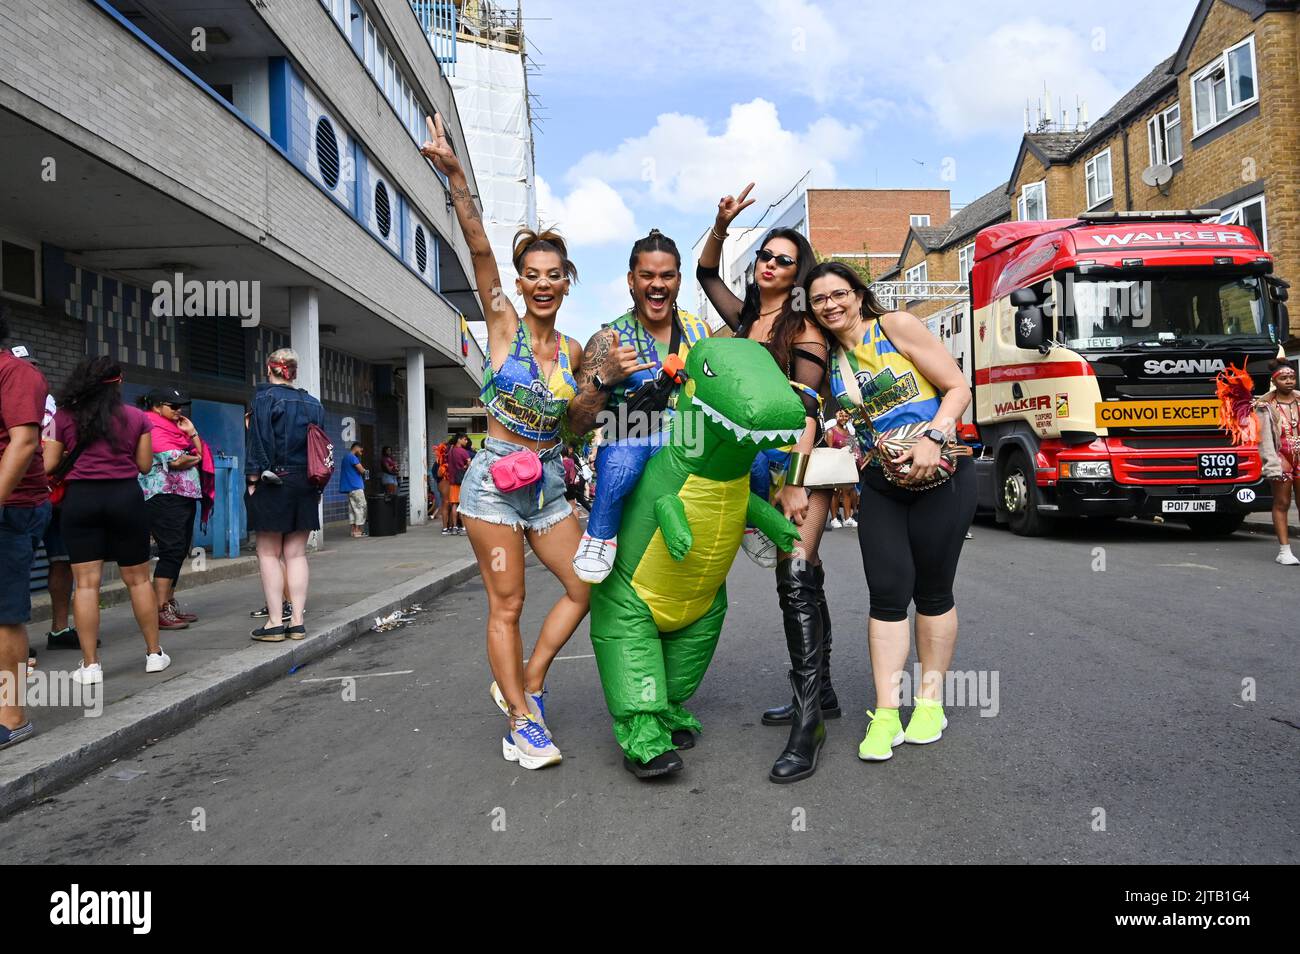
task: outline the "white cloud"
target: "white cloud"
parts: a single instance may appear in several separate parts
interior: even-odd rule
[[[544,226],[557,228],[572,247],[592,246],[630,241],[639,234],[633,214],[619,194],[606,182],[592,176],[573,177],[573,188],[564,198],[554,192],[544,178],[538,176],[536,181],[538,219]]]
[[[802,133],[783,127],[774,103],[758,98],[746,104],[733,104],[723,129],[714,135],[703,118],[679,113],[664,113],[646,135],[628,139],[612,151],[587,153],[569,172],[570,181],[581,182],[594,178],[628,187],[639,199],[693,214],[708,215],[722,195],[736,192],[750,181],[755,181],[759,205],[775,200],[811,169],[813,183],[823,188],[835,184],[835,163],[852,156],[861,146],[865,129],[824,116],[811,123]]]
[[[1116,100],[1119,92],[1099,71],[1086,34],[1058,26],[1049,26],[1034,19],[1005,24],[985,35],[974,36],[947,58],[935,52],[926,56],[924,74],[935,81],[921,92],[942,129],[955,136],[966,136],[987,130],[1017,129],[1023,123],[1026,98],[1035,105],[1042,96],[1045,83],[1053,102],[1054,119],[1060,120],[1060,97],[1066,97],[1067,119],[1074,122],[1075,96],[1089,104],[1090,117],[1094,120]],[[997,82],[988,82],[991,70],[997,77]]]

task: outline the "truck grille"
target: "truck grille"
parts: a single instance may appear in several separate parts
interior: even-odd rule
[[[1261,464],[1257,448],[1253,445],[1234,447],[1225,435],[1207,434],[1201,435],[1139,436],[1106,439],[1111,456],[1114,479],[1121,484],[1159,485],[1201,483],[1214,484],[1255,483],[1261,478]],[[1201,481],[1198,475],[1198,460],[1195,453],[1189,454],[1189,450],[1231,450],[1238,457],[1238,477],[1229,479]]]

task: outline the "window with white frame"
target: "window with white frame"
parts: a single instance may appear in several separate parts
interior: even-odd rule
[[[374,25],[367,18],[364,37],[364,61],[367,69],[373,77],[374,72],[375,52],[375,43],[376,39]]]
[[[1023,186],[1017,202],[1018,220],[1025,221],[1047,220],[1047,210],[1045,180],[1035,183],[1030,183]]]
[[[1194,128],[1194,134],[1198,135],[1222,122],[1238,111],[1258,100],[1254,40],[1253,35],[1226,50],[1212,62],[1192,76],[1191,82]]]
[[[975,245],[971,243],[960,249],[958,253],[959,277],[959,282],[964,283],[968,282],[970,273],[973,264]]]
[[[931,223],[931,217],[927,214],[910,214],[910,225],[913,226],[928,227]]]
[[[1085,183],[1087,207],[1090,209],[1114,196],[1111,169],[1111,153],[1109,148],[1085,162]]]
[[[1243,225],[1251,229],[1259,239],[1262,247],[1268,249],[1268,239],[1265,213],[1266,209],[1264,196],[1260,195],[1224,210],[1217,221],[1224,224]]]
[[[917,265],[907,269],[904,275],[905,282],[909,285],[905,293],[910,297],[916,297],[922,295],[925,291],[924,287],[920,287],[915,283],[924,283],[928,281],[928,263],[923,261]]]
[[[1149,155],[1150,164],[1170,164],[1181,159],[1183,155],[1181,125],[1181,108],[1176,104],[1155,115],[1148,121]]]

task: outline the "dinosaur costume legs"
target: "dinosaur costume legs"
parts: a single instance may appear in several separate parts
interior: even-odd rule
[[[643,763],[675,748],[670,735],[676,729],[701,730],[700,722],[682,705],[693,696],[714,654],[727,608],[726,588],[721,586],[708,610],[700,618],[676,631],[660,635],[648,608],[634,618],[624,612],[597,610],[597,604],[608,598],[605,586],[592,588],[593,625],[597,619],[618,619],[618,631],[597,633],[594,627],[591,636],[606,702],[614,721],[614,735],[628,757]]]

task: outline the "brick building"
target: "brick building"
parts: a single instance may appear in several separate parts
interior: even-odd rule
[[[1007,183],[977,200],[952,219],[948,230],[912,227],[896,268],[882,275],[878,291],[890,301],[930,320],[959,312],[933,283],[958,282],[955,294],[965,298],[966,254],[976,231],[997,221],[1075,217],[1084,211],[1194,209],[1221,209],[1220,221],[1251,226],[1275,260],[1275,274],[1294,283],[1300,278],[1300,13],[1300,0],[1200,0],[1177,50],[1158,64],[1094,123],[1081,129],[1031,131],[1024,134]],[[1294,323],[1288,352],[1300,346]],[[966,229],[967,213],[980,224]]]

